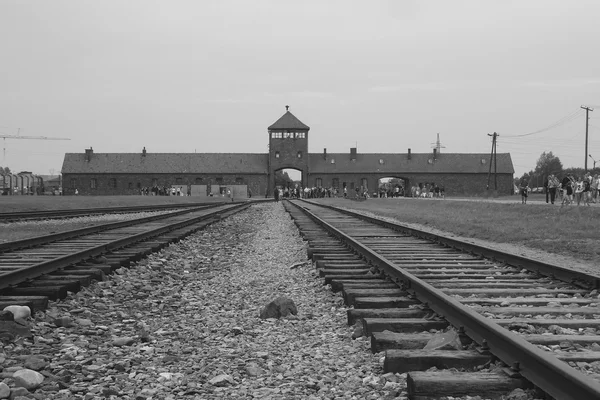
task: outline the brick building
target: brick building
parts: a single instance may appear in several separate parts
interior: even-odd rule
[[[301,171],[302,186],[348,188],[349,192],[361,186],[371,192],[377,191],[379,179],[393,177],[403,179],[407,187],[425,183],[433,183],[444,187],[447,195],[460,194],[474,195],[485,193],[489,179],[491,189],[496,178],[499,194],[512,194],[514,167],[509,153],[496,154],[496,165],[490,166],[490,155],[482,153],[438,153],[435,149],[430,153],[412,153],[410,149],[406,153],[358,153],[355,147],[347,153],[308,153],[309,128],[291,113],[286,107],[286,113],[268,128],[269,154],[239,153],[148,153],[145,148],[139,153],[95,153],[91,147],[83,153],[66,153],[62,169],[64,195],[73,194],[76,188],[80,195],[112,195],[139,194],[141,188],[157,186],[164,187],[178,186],[202,188],[192,194],[207,195],[227,186],[245,185],[254,196],[272,195],[276,170],[292,168]]]

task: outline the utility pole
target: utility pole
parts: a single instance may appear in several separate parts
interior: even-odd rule
[[[584,166],[586,173],[588,170],[588,166],[587,162],[588,154],[588,138],[589,118],[589,112],[594,110],[592,108],[584,106],[581,106],[581,108],[586,110],[586,125],[585,146],[585,161]]]
[[[494,189],[497,190],[497,154],[496,149],[497,137],[500,135],[495,132],[493,134],[489,134],[487,135],[492,137],[492,147],[490,157],[488,176],[488,181],[486,189],[489,189],[491,174],[492,163],[493,161],[494,167]]]

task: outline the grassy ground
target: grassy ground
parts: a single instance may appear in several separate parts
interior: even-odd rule
[[[31,211],[38,211],[64,209],[79,209],[108,207],[139,206],[163,204],[201,203],[225,201],[225,198],[217,197],[205,198],[182,196],[0,196],[0,212]]]
[[[594,203],[590,207],[573,205],[562,207],[558,204],[550,205],[540,198],[532,198],[526,205],[520,204],[520,197],[514,196],[504,200],[490,201],[481,200],[419,199],[371,199],[361,202],[338,199],[325,199],[328,203],[371,212],[383,216],[397,219],[401,222],[420,224],[460,236],[529,247],[535,249],[600,264],[600,205]]]

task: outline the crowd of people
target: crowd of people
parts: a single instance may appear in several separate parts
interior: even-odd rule
[[[187,196],[191,195],[189,186],[186,186],[185,191],[183,186],[178,187],[156,186],[151,187],[144,187],[140,188],[140,194],[146,196],[150,195],[155,196]]]
[[[555,201],[560,200],[561,206],[575,204],[579,205],[583,204],[588,206],[592,203],[597,203],[598,193],[600,185],[600,178],[598,174],[592,176],[588,171],[584,176],[575,176],[571,173],[566,174],[561,181],[554,174],[550,174],[547,178],[544,183],[546,198],[546,203],[555,204]],[[519,186],[519,191],[521,195],[522,204],[526,204],[530,190],[527,179],[522,177]]]

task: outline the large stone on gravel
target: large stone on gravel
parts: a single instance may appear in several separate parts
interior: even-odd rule
[[[13,374],[13,378],[17,387],[22,387],[28,390],[34,390],[42,384],[44,380],[44,376],[38,372],[28,369],[22,369],[17,371]]]
[[[5,307],[3,311],[9,311],[13,313],[14,319],[25,319],[31,317],[31,309],[27,306],[12,305]]]
[[[24,367],[35,371],[39,371],[45,368],[48,364],[45,360],[39,357],[33,356],[27,358],[24,363]]]
[[[462,350],[463,347],[461,342],[457,330],[451,329],[445,332],[439,332],[434,335],[427,343],[424,348],[426,350]]]
[[[235,381],[232,376],[226,374],[222,374],[214,377],[207,382],[215,386],[225,386],[231,384],[231,385],[235,384]]]
[[[0,382],[0,399],[4,399],[9,398],[11,391],[9,387],[6,383],[2,382]]]
[[[266,305],[260,312],[260,319],[279,318],[287,316],[291,314],[296,315],[297,313],[297,309],[295,303],[290,299],[284,296],[280,296]]]
[[[125,346],[129,346],[135,343],[135,338],[129,337],[121,337],[113,340],[112,344],[115,346],[120,347]]]

